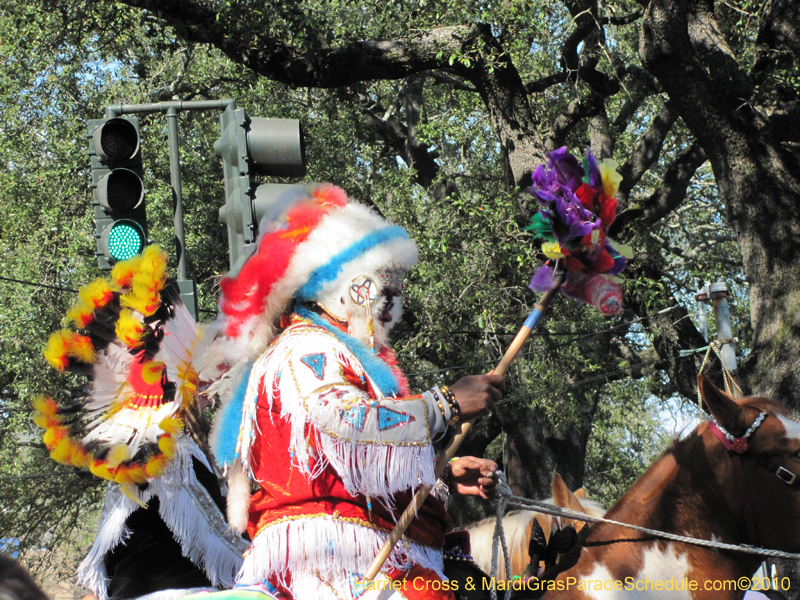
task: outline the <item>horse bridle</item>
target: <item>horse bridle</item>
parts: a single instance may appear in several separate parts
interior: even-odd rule
[[[709,427],[727,450],[734,463],[734,470],[736,474],[742,499],[746,523],[750,540],[753,545],[758,545],[754,520],[743,469],[741,463],[741,455],[747,455],[759,465],[769,470],[779,479],[789,486],[800,482],[798,475],[780,465],[776,465],[749,452],[749,445],[747,440],[756,432],[768,415],[766,411],[761,412],[742,436],[738,437],[734,436],[722,427],[713,417],[709,422]],[[799,452],[797,458],[800,458]]]

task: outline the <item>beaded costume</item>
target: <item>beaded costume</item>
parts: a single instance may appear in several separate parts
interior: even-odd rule
[[[210,437],[216,460],[229,473],[229,522],[248,532],[252,539],[238,580],[250,585],[267,580],[289,597],[334,599],[379,597],[359,587],[359,581],[418,486],[435,484],[433,439],[443,434],[453,414],[438,387],[415,396],[410,395],[387,341],[383,324],[374,324],[392,293],[400,294],[403,273],[417,260],[416,247],[403,229],[393,226],[371,210],[348,199],[340,189],[326,186],[311,190],[308,196],[285,200],[264,220],[258,250],[235,276],[222,281],[221,317],[208,334],[207,367],[199,369],[201,378],[219,380],[214,386],[223,403]],[[442,501],[445,493],[428,499],[406,535],[389,557],[380,578],[403,576],[413,567],[441,583],[443,532],[447,517]],[[248,478],[258,488],[250,498]]]

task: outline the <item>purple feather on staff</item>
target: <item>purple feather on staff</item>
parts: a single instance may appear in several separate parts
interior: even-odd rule
[[[622,307],[622,295],[618,277],[633,254],[629,247],[608,238],[608,230],[616,217],[617,203],[615,196],[622,177],[616,172],[617,162],[608,158],[598,163],[588,148],[582,163],[563,147],[548,155],[548,166],[539,165],[533,173],[530,191],[541,207],[525,230],[531,231],[536,239],[542,240],[542,251],[549,260],[534,274],[529,287],[538,292],[549,290],[554,285],[556,271],[564,271],[565,277],[561,290],[567,296],[592,305],[607,315],[615,315]]]

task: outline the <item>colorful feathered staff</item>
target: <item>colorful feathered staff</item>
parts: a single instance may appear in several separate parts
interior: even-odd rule
[[[534,308],[493,373],[504,375],[559,288],[568,296],[592,305],[608,316],[621,310],[622,296],[617,277],[633,255],[629,247],[614,242],[608,238],[608,230],[616,216],[617,202],[614,197],[622,178],[616,171],[617,162],[607,158],[598,164],[588,149],[582,165],[565,147],[550,154],[547,167],[537,166],[530,190],[541,206],[527,229],[533,232],[535,238],[544,240],[542,250],[550,260],[536,272],[529,287],[535,291],[546,292]],[[365,575],[365,579],[372,580],[379,572],[388,556],[414,518],[431,490],[429,485],[418,489]],[[437,460],[435,475],[441,476],[474,422],[462,420],[454,437]]]
[[[582,164],[564,147],[550,154],[547,167],[540,165],[533,174],[533,183],[530,190],[541,206],[526,229],[532,232],[535,238],[543,240],[542,251],[550,260],[535,273],[529,288],[542,292],[552,289],[555,282],[554,272],[564,271],[564,282],[560,290],[567,296],[590,304],[606,315],[615,315],[622,307],[622,295],[617,278],[633,255],[629,247],[615,242],[608,237],[609,228],[616,218],[617,204],[615,196],[622,177],[616,172],[617,162],[608,158],[598,163],[588,149]]]

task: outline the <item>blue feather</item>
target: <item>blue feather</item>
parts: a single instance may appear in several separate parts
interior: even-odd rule
[[[222,406],[216,418],[215,426],[219,432],[213,441],[212,449],[217,463],[220,467],[230,466],[239,455],[236,451],[243,412],[243,404],[249,379],[253,364],[251,363],[248,367],[235,391],[229,401]]]
[[[372,232],[331,258],[329,262],[314,271],[307,282],[296,292],[295,297],[305,300],[315,299],[325,284],[338,279],[344,266],[351,261],[356,259],[369,250],[384,243],[397,239],[408,239],[408,234],[401,226],[392,226]]]

